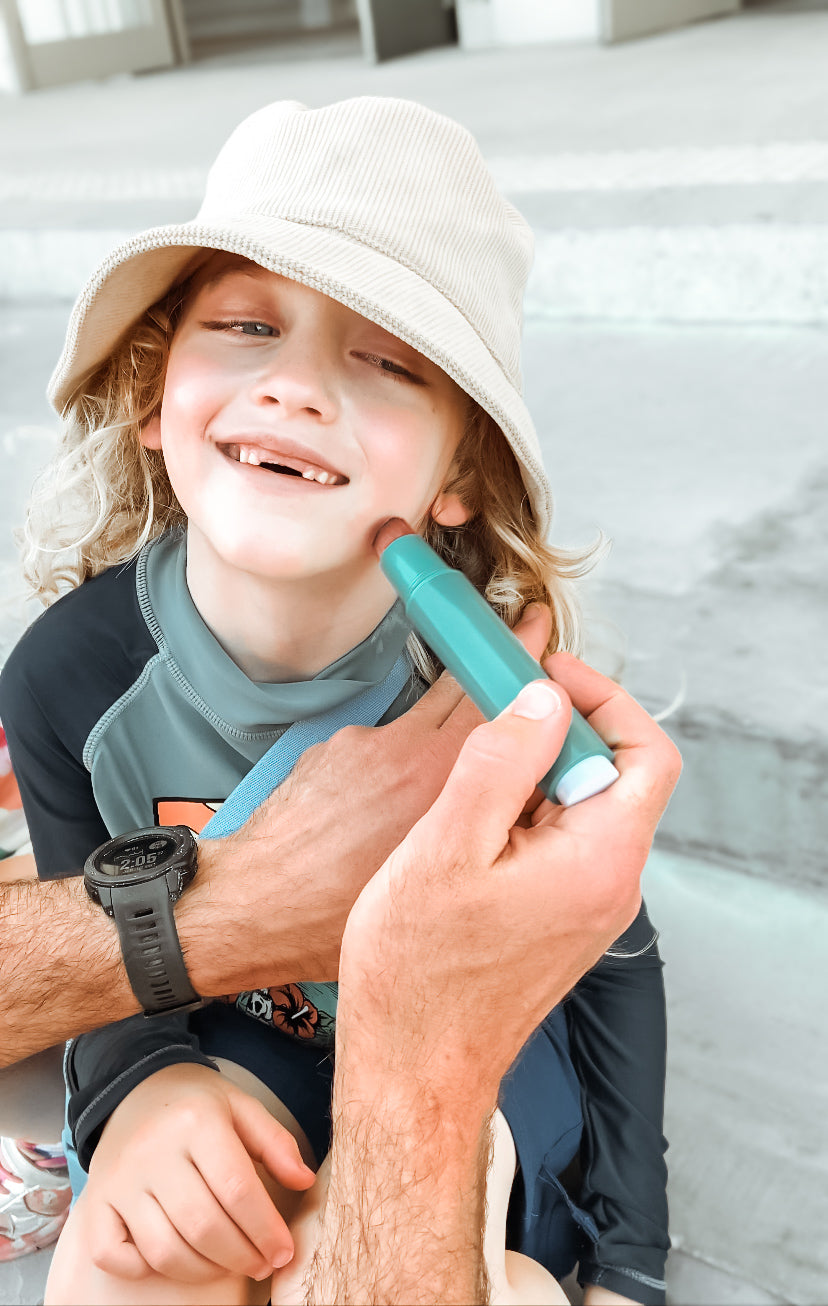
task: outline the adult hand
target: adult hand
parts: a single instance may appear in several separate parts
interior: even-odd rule
[[[634,919],[640,902],[640,877],[655,829],[681,770],[677,748],[624,690],[567,654],[555,654],[544,665],[557,683],[533,682],[498,719],[471,733],[438,799],[366,887],[350,915],[343,942],[340,976],[338,1078],[359,1095],[359,1083],[388,1080],[426,1084],[437,1100],[445,1090],[462,1116],[466,1093],[469,1107],[495,1101],[500,1080],[534,1028]],[[561,748],[570,717],[570,698],[614,751],[620,778],[607,791],[567,810],[545,801],[536,806],[529,825],[517,823],[537,783]]]
[[[566,655],[556,655],[545,664],[558,683],[533,682],[504,714],[470,734],[439,797],[362,892],[348,919],[342,944],[330,1188],[318,1229],[319,1244],[306,1283],[308,1301],[468,1302],[490,1300],[483,1245],[486,1181],[491,1151],[490,1121],[501,1079],[532,1030],[637,914],[641,873],[656,825],[679,773],[679,754],[653,721],[620,688]],[[526,820],[527,802],[559,750],[569,722],[569,696],[614,750],[620,777],[610,789],[569,810],[540,801]]]
[[[235,836],[202,844],[197,879],[176,905],[176,923],[192,981],[199,993],[217,995],[308,979],[336,979],[344,922],[362,887],[438,795],[468,733],[480,722],[480,714],[449,677],[443,677],[407,715],[381,730],[351,727],[307,752],[289,779]],[[123,967],[115,925],[89,900],[79,876],[60,881],[0,885],[0,928],[4,950],[3,984],[0,988],[0,1065],[6,1065],[108,1021],[123,1018],[139,1010]],[[541,657],[549,637],[550,615],[540,606],[531,609],[516,632],[535,656]],[[84,966],[78,967],[78,939],[84,940]],[[48,917],[55,927],[45,937],[41,922]]]
[[[201,844],[198,877],[177,906],[176,919],[192,982],[201,994],[219,994],[299,980],[336,980],[341,940],[347,916],[364,885],[438,796],[466,738],[483,717],[450,676],[444,675],[407,714],[381,729],[350,726],[306,752],[288,779],[233,837]],[[535,658],[541,657],[549,639],[550,617],[544,606],[532,605],[515,631]]]

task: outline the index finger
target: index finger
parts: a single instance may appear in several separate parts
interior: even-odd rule
[[[567,653],[555,653],[545,660],[544,666],[550,676],[567,690],[575,706],[613,751],[621,780],[604,792],[608,796],[618,789],[618,796],[632,797],[636,791],[639,798],[653,805],[660,816],[681,772],[681,757],[674,743],[639,703],[619,685]]]
[[[406,721],[412,725],[427,728],[442,728],[459,708],[463,711],[469,700],[455,679],[445,670],[420,698],[404,715],[393,722],[392,726],[401,721]]]

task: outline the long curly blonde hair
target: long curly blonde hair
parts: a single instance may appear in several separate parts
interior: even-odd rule
[[[169,481],[161,452],[143,447],[139,433],[160,408],[170,344],[186,300],[189,282],[184,281],[143,314],[127,339],[80,384],[63,411],[63,434],[55,457],[35,484],[21,536],[24,577],[44,605],[110,567],[131,560],[147,542],[187,521]],[[456,528],[440,526],[429,518],[424,537],[449,564],[461,569],[509,625],[514,625],[528,604],[537,600],[551,609],[553,626],[548,650],[581,651],[580,618],[572,581],[589,569],[595,549],[580,553],[550,549],[538,529],[514,455],[495,421],[471,399],[466,426],[455,456],[455,475],[446,489],[458,495],[471,513],[468,523]],[[418,671],[430,684],[442,670],[428,649],[413,635],[408,645]]]

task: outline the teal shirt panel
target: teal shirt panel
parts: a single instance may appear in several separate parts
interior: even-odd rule
[[[158,800],[181,799],[220,804],[291,723],[343,703],[385,678],[402,649],[410,629],[397,603],[367,639],[310,680],[275,684],[251,681],[223,650],[196,610],[186,584],[186,535],[167,535],[144,548],[135,574],[140,608],[158,649],[134,684],[100,718],[85,741],[84,762],[91,775],[95,801],[111,835],[155,823]],[[393,719],[419,694],[416,690],[393,705],[385,719]]]

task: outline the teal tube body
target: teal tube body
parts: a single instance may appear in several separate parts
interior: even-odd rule
[[[510,704],[526,683],[545,677],[546,673],[463,574],[449,567],[419,535],[407,534],[387,545],[380,558],[380,567],[401,598],[410,623],[488,719],[492,719]],[[574,708],[571,725],[559,757],[539,785],[553,801],[557,801],[556,789],[567,772],[587,758],[602,757],[612,763],[614,754]]]

